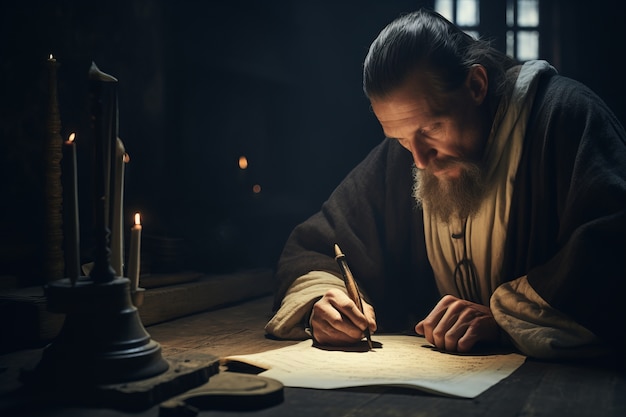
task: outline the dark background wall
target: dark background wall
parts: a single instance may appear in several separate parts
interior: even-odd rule
[[[17,277],[18,286],[42,282],[41,261],[44,223],[42,166],[47,86],[45,61],[51,52],[59,60],[58,83],[63,138],[76,131],[78,138],[82,255],[87,262],[92,244],[88,142],[87,72],[93,60],[101,70],[118,78],[120,135],[132,160],[126,167],[126,219],[129,229],[133,212],[143,213],[145,271],[189,269],[211,272],[254,266],[273,266],[291,227],[314,213],[340,180],[383,136],[361,90],[361,65],[370,43],[385,24],[402,13],[433,4],[429,1],[218,1],[112,0],[107,3],[75,0],[25,1],[0,5],[0,276]],[[542,57],[553,62],[561,73],[586,83],[608,102],[622,121],[626,120],[626,90],[622,68],[617,64],[626,38],[620,26],[625,16],[620,2],[598,0],[591,9],[587,2],[543,0]],[[251,166],[244,173],[236,166],[239,155],[247,155]],[[263,187],[260,194],[251,193],[253,183]]]

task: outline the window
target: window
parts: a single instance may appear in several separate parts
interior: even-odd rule
[[[507,0],[503,2],[488,2],[477,0],[435,0],[434,5],[435,10],[474,37],[478,37],[487,33],[492,37],[502,38],[503,42],[495,44],[501,44],[507,54],[516,58],[521,61],[539,58],[539,0]],[[501,16],[501,21],[490,21],[499,19]],[[490,19],[485,19],[486,15]]]
[[[507,28],[506,40],[507,54],[513,56],[522,61],[537,59],[539,55],[539,0],[507,0],[507,7],[506,16]]]
[[[470,35],[476,38],[480,35],[479,27],[480,23],[479,0],[435,0],[435,10],[443,16],[461,28]]]

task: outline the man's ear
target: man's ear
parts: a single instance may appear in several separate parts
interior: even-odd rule
[[[482,104],[487,94],[488,88],[488,76],[486,68],[479,64],[475,64],[470,67],[465,83],[469,91],[472,98],[476,103],[478,105]]]

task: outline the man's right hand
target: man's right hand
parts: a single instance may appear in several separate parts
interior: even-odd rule
[[[340,290],[336,289],[331,289],[326,292],[322,298],[313,305],[310,321],[315,341],[324,345],[347,345],[357,343],[363,338],[365,329],[369,327],[371,333],[374,333],[377,327],[374,310],[372,306],[366,302],[362,301],[364,313],[361,313],[357,305],[351,300],[347,294]]]

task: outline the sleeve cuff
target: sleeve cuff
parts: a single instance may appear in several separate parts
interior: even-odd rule
[[[494,292],[490,301],[490,308],[497,323],[507,334],[515,347],[528,356],[540,358],[574,357],[595,356],[606,353],[596,336],[590,331],[551,306],[537,294],[524,276],[513,281],[502,284]]]
[[[342,279],[328,272],[322,271],[312,271],[296,279],[288,289],[279,309],[266,325],[264,331],[279,338],[300,340],[312,337],[308,324],[308,320],[313,304],[319,300],[330,288],[338,288],[345,292],[345,286]]]

